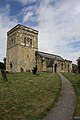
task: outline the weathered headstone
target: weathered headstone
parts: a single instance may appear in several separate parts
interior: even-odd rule
[[[3,69],[1,69],[1,73],[4,81],[8,81],[7,78],[6,71]]]

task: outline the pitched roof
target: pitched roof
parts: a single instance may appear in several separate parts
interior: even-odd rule
[[[38,53],[41,57],[54,60],[55,59],[62,61],[64,61],[64,59],[60,56],[52,54],[42,52],[38,51]]]

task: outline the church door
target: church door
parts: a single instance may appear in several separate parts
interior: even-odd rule
[[[57,62],[54,66],[54,71],[56,74],[57,70]]]

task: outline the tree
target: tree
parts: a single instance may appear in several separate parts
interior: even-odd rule
[[[2,76],[4,81],[8,81],[7,78],[6,71],[5,70],[6,68],[4,63],[0,62],[0,67]]]
[[[6,67],[6,56],[3,60]]]
[[[77,73],[78,72],[77,68],[78,70],[78,66],[76,64],[72,64],[72,71],[73,73]]]
[[[77,60],[78,72],[79,74],[80,72],[80,56]]]
[[[5,64],[2,62],[0,62],[0,69],[5,69]]]

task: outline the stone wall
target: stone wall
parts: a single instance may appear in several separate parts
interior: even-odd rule
[[[10,72],[20,72],[21,70],[25,71],[29,70],[33,70],[31,69],[35,66],[36,62],[35,57],[35,53],[38,49],[38,31],[32,29],[24,26],[18,25],[17,26],[11,29],[7,34],[7,50],[6,57],[7,59],[6,63],[7,61],[6,66],[6,70]]]
[[[48,64],[48,59],[44,58],[44,61],[42,57],[38,56],[37,64],[38,66],[38,71],[42,71],[53,72],[53,73],[58,72],[56,73],[60,72],[64,72],[71,73],[72,71],[72,62],[70,61],[64,61],[66,60],[62,61],[58,60],[53,60],[53,65],[49,67],[48,68],[47,62]]]

